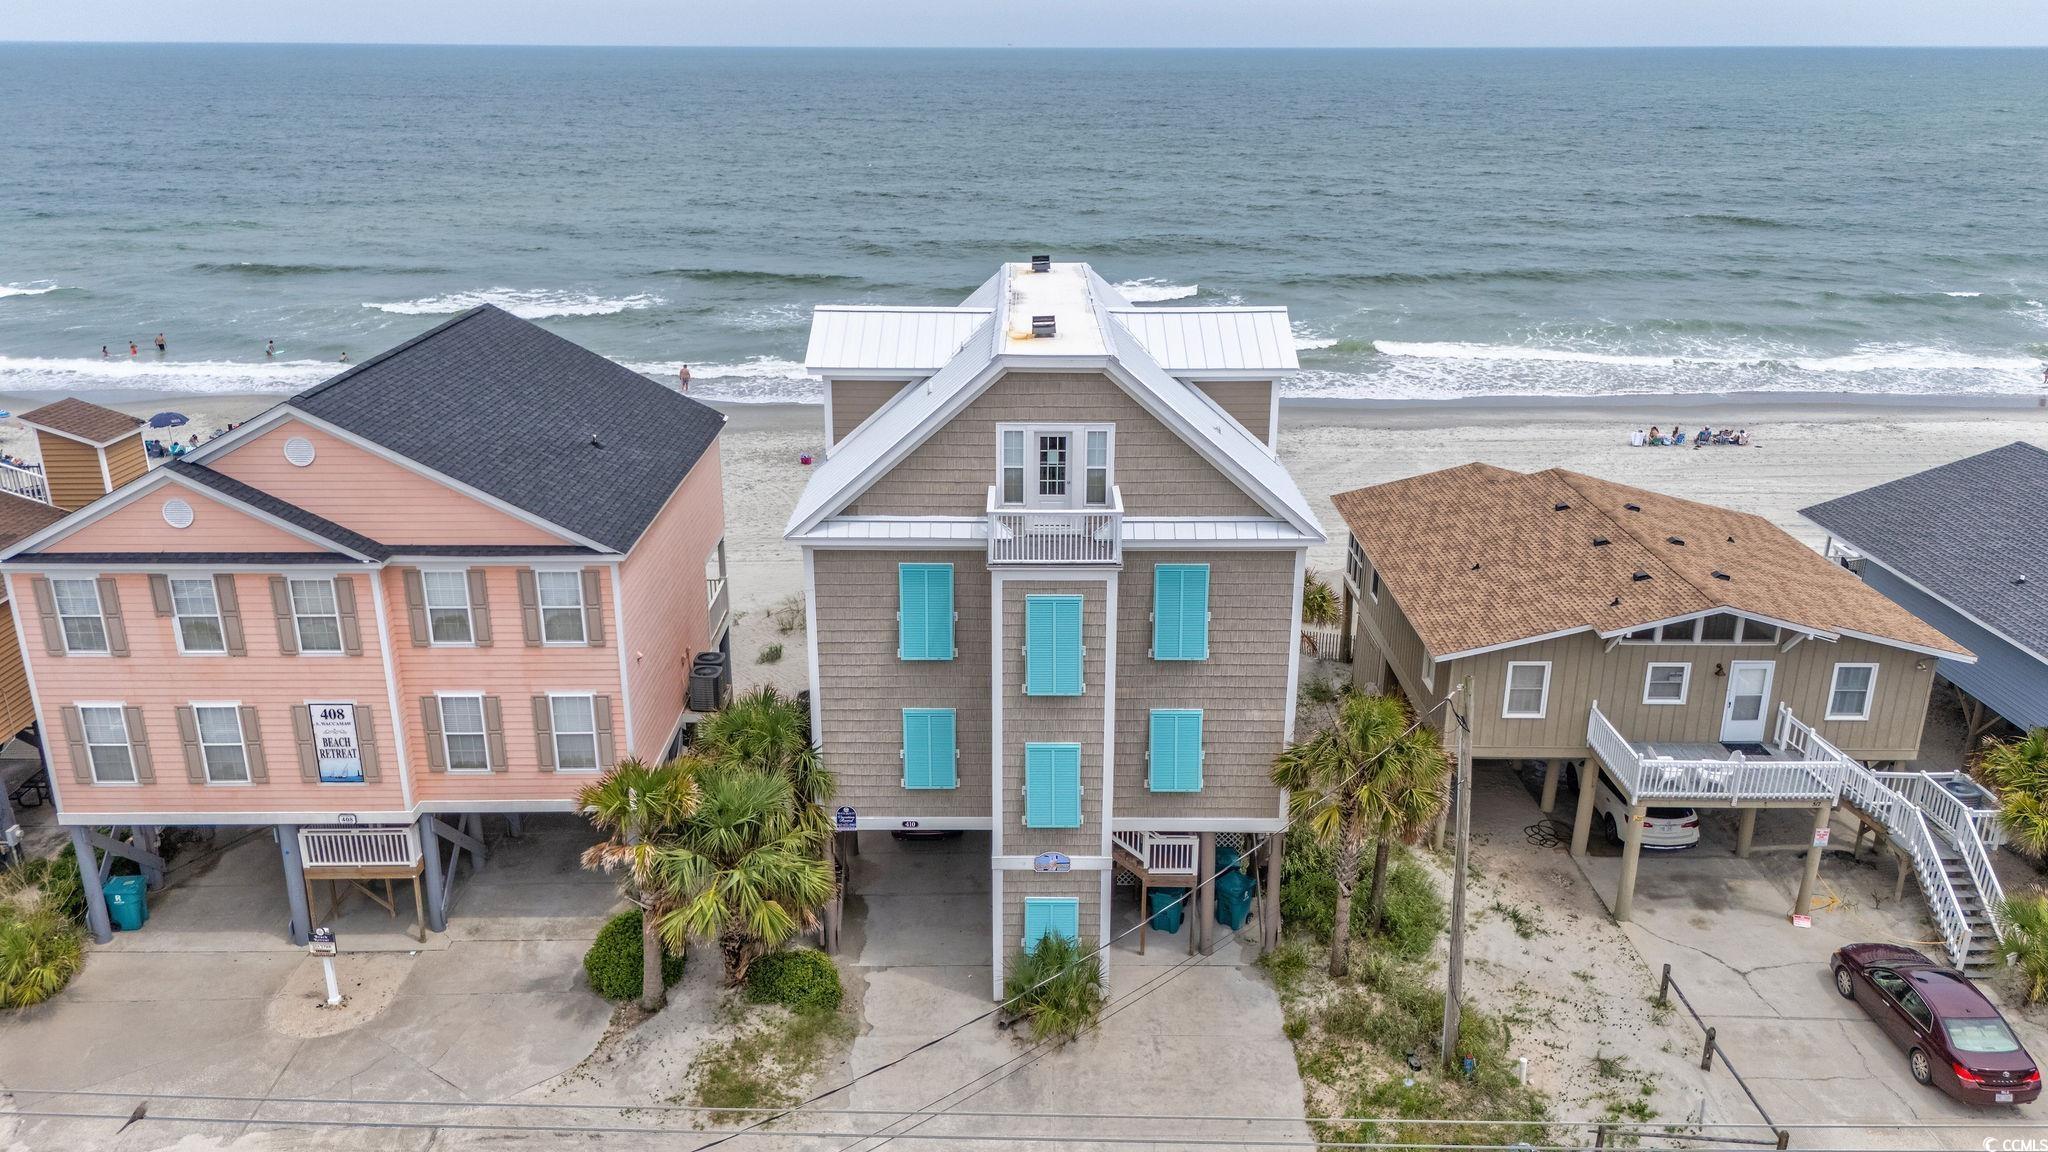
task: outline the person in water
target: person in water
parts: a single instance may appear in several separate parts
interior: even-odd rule
[[[692,378],[688,365],[684,363],[679,370],[678,376],[679,382],[680,391],[687,392]]]
[[[103,345],[101,352],[103,359],[107,359],[110,355],[108,347],[109,346]]]
[[[166,353],[166,342],[165,335],[160,332],[155,339],[155,345],[160,355]]]
[[[275,353],[275,348],[274,339],[266,341],[266,349],[265,353],[267,357],[274,357]]]
[[[139,354],[139,350],[135,342],[131,340],[130,345],[130,355],[135,356]]]
[[[349,362],[349,358],[348,353],[345,351],[339,355],[339,362],[344,363]]]

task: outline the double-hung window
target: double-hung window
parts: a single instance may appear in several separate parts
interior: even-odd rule
[[[124,708],[118,705],[80,705],[78,711],[87,758],[94,783],[137,783],[138,779],[128,733]]]
[[[333,580],[329,578],[293,578],[288,581],[290,606],[292,611],[298,650],[302,653],[341,653],[344,647],[337,597]]]
[[[206,782],[210,784],[245,784],[251,782],[249,759],[245,742],[240,707],[233,705],[194,705],[192,710],[197,732]]]
[[[208,577],[171,577],[168,582],[180,650],[185,653],[223,653],[227,650],[224,630],[215,583]]]
[[[1829,701],[1825,719],[1832,721],[1854,720],[1858,721],[1870,719],[1877,665],[1868,663],[1845,663],[1834,665]]]
[[[1024,503],[1025,475],[1026,432],[1021,429],[1009,429],[1002,432],[1000,438],[1000,494],[1002,504],[1016,505]]]
[[[1198,709],[1155,709],[1150,712],[1148,759],[1148,787],[1151,792],[1199,792],[1202,788],[1202,711]]]
[[[49,582],[67,653],[107,653],[109,649],[108,637],[96,580],[89,578],[53,578]]]
[[[1152,656],[1156,660],[1207,660],[1208,654],[1210,566],[1206,564],[1159,564],[1154,567],[1154,592]]]
[[[549,700],[557,767],[563,771],[595,770],[599,767],[598,742],[595,702],[591,695],[552,695]]]
[[[1030,743],[1025,746],[1024,826],[1034,828],[1076,828],[1081,826],[1080,744]]]
[[[1548,685],[1551,668],[1550,662],[1510,662],[1507,667],[1507,679],[1502,718],[1541,718],[1546,714]]]
[[[956,712],[949,708],[903,708],[903,786],[907,789],[950,789],[957,786]]]
[[[474,643],[474,636],[467,573],[461,570],[428,570],[420,573],[432,643],[439,645],[464,645]]]
[[[1687,663],[1652,663],[1647,666],[1643,702],[1647,705],[1683,705],[1687,702],[1691,664]]]
[[[1108,505],[1109,467],[1109,432],[1105,429],[1092,429],[1085,432],[1085,480],[1084,503],[1090,506],[1104,506]]]
[[[443,695],[439,699],[447,769],[451,772],[487,773],[492,771],[483,697],[479,695]]]
[[[541,570],[535,572],[535,583],[544,643],[551,645],[583,645],[587,643],[583,594],[583,579],[580,571],[557,571]]]
[[[1075,595],[1035,595],[1026,597],[1026,634],[1025,638],[1026,672],[1025,694],[1035,696],[1079,696],[1083,690],[1082,597]]]
[[[955,658],[954,627],[953,565],[949,563],[899,563],[899,659],[907,661],[946,661]]]
[[[1077,898],[1049,898],[1033,897],[1024,899],[1022,946],[1027,953],[1032,952],[1045,937],[1055,935],[1063,937],[1071,943],[1079,942],[1078,922],[1079,902]]]

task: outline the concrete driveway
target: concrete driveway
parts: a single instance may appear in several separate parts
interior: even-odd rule
[[[524,838],[512,840],[496,820],[486,823],[490,854],[485,869],[459,886],[447,931],[415,944],[384,911],[355,896],[337,922],[345,953],[339,964],[351,1005],[334,1013],[312,1007],[322,998],[319,964],[282,938],[285,899],[276,847],[268,832],[221,832],[217,859],[174,867],[169,888],[153,895],[147,928],[90,951],[85,968],[60,997],[35,1009],[0,1015],[0,1078],[17,1108],[126,1113],[135,1100],[23,1095],[28,1088],[217,1094],[274,1101],[289,1097],[498,1100],[513,1096],[574,1066],[596,1046],[612,1011],[583,984],[581,955],[616,901],[612,882],[577,869],[574,858],[591,839],[587,822],[571,817],[527,818]],[[326,1136],[288,1131],[247,1137],[242,1126],[151,1121],[118,1133],[119,1120],[64,1121],[0,1116],[0,1149],[137,1149],[167,1147],[323,1147]],[[310,1114],[295,1103],[158,1103],[157,1115],[184,1112],[251,1120]],[[350,1134],[351,1149],[422,1146],[428,1133]]]

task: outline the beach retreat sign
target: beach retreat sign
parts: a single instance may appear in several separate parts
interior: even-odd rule
[[[318,779],[323,783],[364,783],[364,773],[355,719],[355,705],[347,703],[315,703],[308,705],[312,724],[312,732],[318,767]]]

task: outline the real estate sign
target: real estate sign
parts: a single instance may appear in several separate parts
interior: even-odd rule
[[[360,783],[365,780],[355,719],[354,705],[346,703],[315,703],[309,705],[319,780],[324,783]]]

